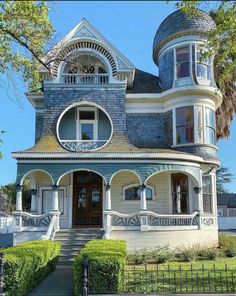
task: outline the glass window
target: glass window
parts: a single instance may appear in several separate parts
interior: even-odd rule
[[[206,57],[205,59],[203,56],[203,49],[201,47],[197,47],[197,76],[202,77],[208,79],[209,73],[209,58]]]
[[[53,191],[49,189],[43,189],[42,192],[42,214],[53,211],[52,210],[52,199]],[[58,192],[59,204],[59,211],[61,212],[61,216],[64,212],[64,190],[60,190],[59,188]]]
[[[207,144],[211,144],[215,145],[216,143],[215,126],[215,112],[209,108],[207,108],[205,109],[206,127],[206,142]]]
[[[171,175],[172,183],[172,188],[173,208],[173,212],[176,213],[180,214],[181,213],[187,213],[188,211],[188,198],[189,194],[188,189],[188,176],[185,175],[181,173],[176,173]]]
[[[81,126],[81,140],[93,140],[94,138],[94,124],[92,123],[82,123]]]
[[[79,112],[79,116],[80,120],[95,120],[95,111],[88,111],[90,110],[86,111],[86,110],[84,111],[80,110]]]
[[[203,211],[206,213],[211,213],[212,211],[212,185],[211,176],[209,175],[207,176],[203,176],[203,180],[202,178],[203,183],[202,188],[203,186]]]
[[[140,190],[139,185],[134,185],[124,189],[125,200],[140,200],[141,193]],[[147,187],[146,190],[146,199],[148,200],[152,200],[153,198],[153,189],[151,187]]]
[[[190,63],[189,50],[189,46],[185,46],[187,47],[176,48],[176,68],[177,78],[182,78],[191,76],[190,75]]]
[[[193,107],[192,106],[188,107],[176,108],[176,144],[194,143],[194,124]]]

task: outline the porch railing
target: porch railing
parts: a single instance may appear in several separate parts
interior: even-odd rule
[[[45,240],[53,240],[56,232],[59,231],[59,218],[60,212],[49,212],[41,215],[37,215],[25,212],[14,212],[13,214],[14,216],[13,231],[16,232],[26,231],[31,232],[44,232],[46,233],[41,235],[40,239]]]
[[[60,140],[61,143],[66,149],[74,151],[81,151],[97,149],[103,146],[107,141],[108,140]]]
[[[86,84],[84,85],[93,84],[108,84],[109,81],[108,76],[107,74],[62,74],[61,77],[61,82],[67,84]]]

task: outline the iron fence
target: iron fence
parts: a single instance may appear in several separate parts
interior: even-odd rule
[[[220,268],[216,267],[213,263],[212,267],[206,267],[202,264],[200,268],[196,268],[191,265],[186,268],[181,265],[175,268],[168,265],[164,267],[159,265],[148,265],[126,266],[123,272],[121,292],[126,293],[163,293],[161,294],[170,293],[191,293],[195,294],[200,293],[231,293],[236,292],[236,269],[230,269],[226,264]]]

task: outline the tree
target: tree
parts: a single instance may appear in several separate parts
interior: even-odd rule
[[[233,174],[228,171],[230,170],[226,167],[222,166],[221,168],[217,170],[216,175],[216,179],[217,193],[220,194],[224,193],[228,193],[228,191],[225,187],[225,183],[226,184],[230,183],[233,179]]]
[[[210,9],[209,13],[216,23],[216,27],[209,32],[208,37],[208,49],[205,56],[210,56],[214,51],[215,55],[214,66],[214,71],[217,84],[223,95],[223,102],[216,112],[217,130],[217,135],[218,139],[221,138],[229,137],[230,133],[230,127],[233,117],[236,112],[236,52],[236,1],[220,1],[216,2],[208,1],[188,1],[184,0],[177,3],[177,7],[182,9],[185,12],[193,15],[197,12],[197,8],[201,7],[204,3]]]
[[[0,3],[0,73],[7,75],[12,82],[12,72],[14,72],[21,76],[25,82],[27,82],[30,90],[37,90],[41,85],[41,79],[39,73],[40,67],[44,67],[48,70],[50,70],[49,66],[43,62],[43,57],[47,50],[46,45],[52,37],[53,32],[53,28],[49,20],[48,15],[49,9],[45,1],[4,1]]]

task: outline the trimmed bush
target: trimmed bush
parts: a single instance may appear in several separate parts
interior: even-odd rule
[[[90,293],[109,293],[118,292],[121,287],[122,276],[122,272],[125,264],[126,252],[126,242],[117,240],[95,240],[87,243],[80,253],[75,259],[73,267],[74,277],[74,291],[76,296],[80,294],[81,290],[82,276],[82,268],[83,254],[87,254],[89,258],[89,289]]]
[[[224,234],[220,234],[219,237],[219,246],[221,250],[222,253],[223,251],[223,255],[227,257],[235,257],[236,255],[236,242],[235,238],[228,236]]]
[[[42,281],[45,276],[55,269],[56,264],[60,254],[60,250],[61,246],[59,242],[43,241],[33,241],[24,243],[17,246],[8,248],[3,250],[5,256],[6,262],[4,266],[4,280],[6,291],[8,296],[19,296],[26,295]]]
[[[216,248],[203,248],[199,250],[198,249],[197,254],[198,256],[208,260],[216,260],[219,256],[219,250]]]
[[[180,259],[181,261],[186,262],[191,262],[196,260],[197,254],[196,249],[194,248],[189,248],[187,249],[186,249],[180,252],[176,253],[176,257]]]
[[[127,263],[133,265],[133,264],[136,265],[142,264],[155,263],[160,264],[168,262],[172,257],[172,253],[166,248],[161,248],[159,249],[144,249],[140,250],[132,251],[129,252],[127,258]]]

